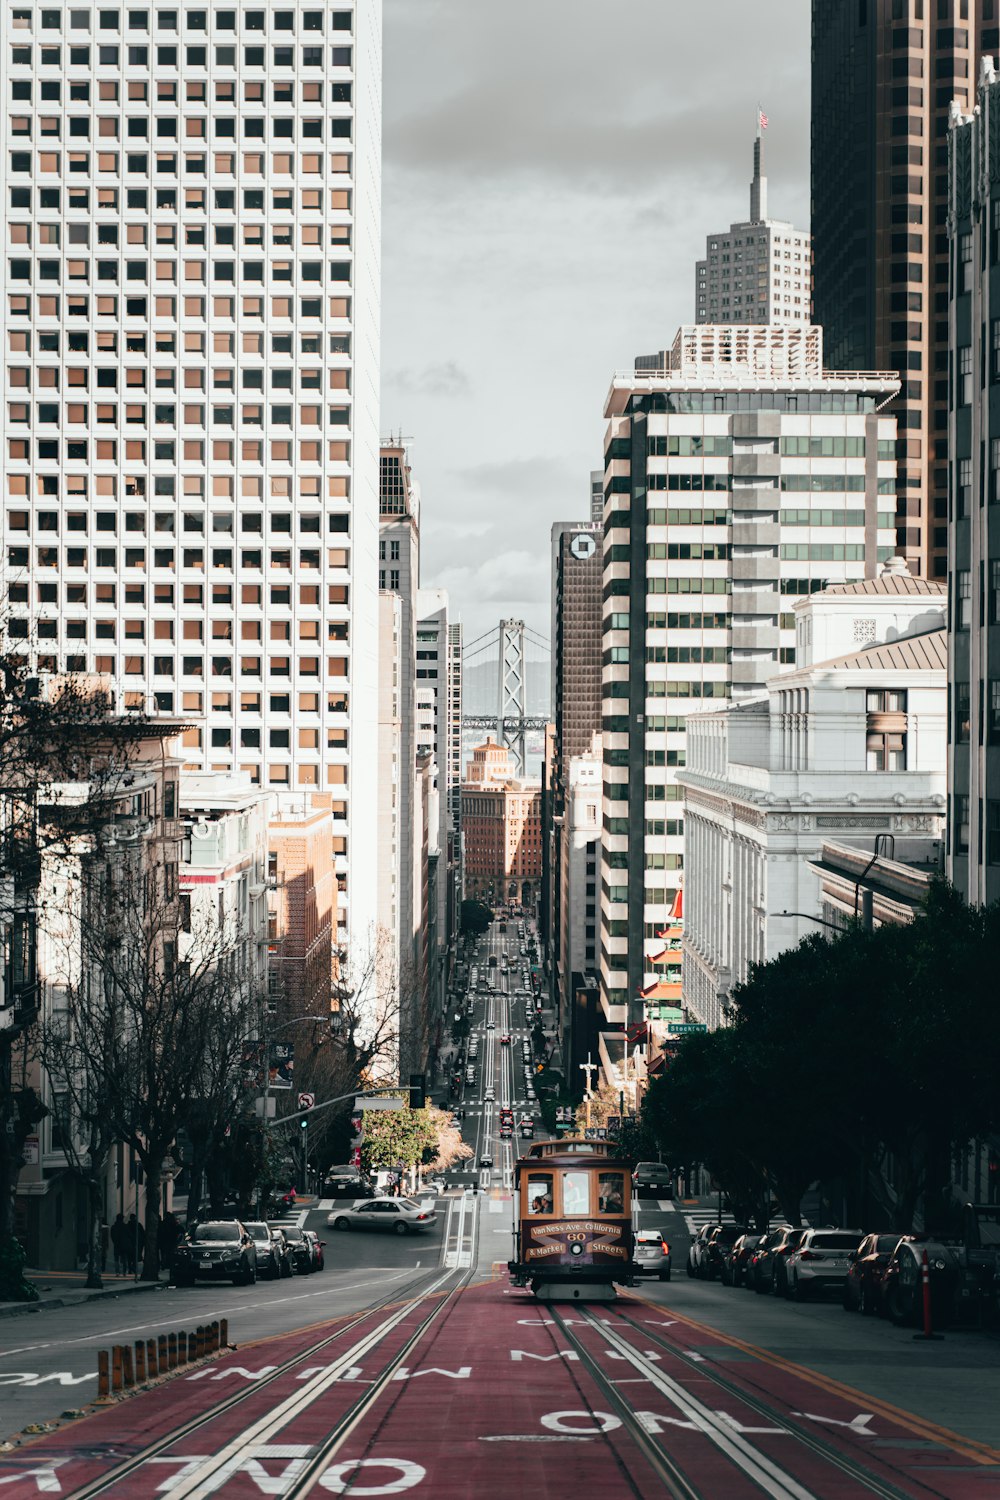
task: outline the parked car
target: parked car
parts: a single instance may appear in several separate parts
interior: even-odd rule
[[[283,1235],[287,1243],[289,1258],[296,1273],[307,1274],[312,1271],[313,1267],[312,1251],[302,1229],[291,1225],[276,1226]]]
[[[263,1221],[248,1222],[245,1227],[254,1242],[256,1253],[257,1275],[269,1279],[277,1279],[293,1274],[288,1258],[286,1242],[280,1233],[273,1230]]]
[[[321,1240],[315,1231],[303,1230],[304,1236],[312,1249],[312,1269],[319,1271],[325,1269],[325,1259],[324,1255],[325,1241]]]
[[[327,1223],[339,1231],[359,1229],[385,1230],[399,1235],[426,1230],[432,1227],[435,1220],[434,1209],[426,1209],[417,1201],[407,1198],[386,1198],[373,1198],[358,1205],[333,1211],[328,1217]]]
[[[697,1271],[700,1279],[711,1280],[721,1275],[722,1266],[732,1247],[745,1231],[742,1227],[734,1224],[720,1224],[713,1227],[700,1256]]]
[[[633,1273],[634,1277],[653,1276],[664,1282],[671,1280],[672,1267],[670,1247],[660,1230],[639,1230],[635,1235],[633,1257]]]
[[[739,1287],[744,1285],[754,1249],[763,1237],[755,1233],[743,1233],[731,1246],[727,1254],[723,1256],[720,1268],[720,1279],[725,1286]]]
[[[663,1199],[673,1199],[673,1179],[670,1167],[660,1162],[642,1161],[636,1164],[632,1174],[633,1190],[638,1197],[648,1194]]]
[[[789,1225],[779,1225],[768,1230],[762,1237],[752,1254],[746,1278],[746,1286],[755,1292],[762,1293],[773,1290],[774,1280],[774,1251],[790,1229]]]
[[[901,1237],[897,1232],[887,1234],[872,1233],[866,1236],[858,1247],[848,1255],[849,1264],[843,1287],[843,1305],[846,1310],[856,1310],[866,1315],[882,1311],[885,1271],[893,1252]]]
[[[480,1157],[480,1169],[492,1169],[494,1162],[493,1156],[489,1154],[485,1154]]]
[[[898,1325],[920,1325],[923,1315],[922,1262],[926,1250],[930,1277],[932,1323],[936,1328],[949,1324],[965,1304],[972,1310],[978,1301],[975,1272],[965,1268],[962,1247],[917,1234],[900,1237],[887,1265],[884,1276],[884,1305],[891,1320]]]
[[[980,1305],[979,1312],[986,1322],[994,1326],[1000,1321],[1000,1204],[969,1204],[963,1208],[963,1230],[964,1264],[976,1281]]]
[[[850,1266],[849,1255],[856,1251],[863,1236],[860,1230],[824,1228],[808,1228],[784,1258],[784,1274],[787,1295],[798,1301],[824,1291],[842,1290]]]
[[[210,1220],[195,1227],[176,1248],[173,1261],[173,1280],[177,1286],[191,1286],[198,1279],[229,1280],[235,1285],[252,1285],[256,1280],[256,1251],[254,1241],[240,1220]]]
[[[695,1277],[698,1272],[698,1267],[708,1239],[715,1225],[705,1224],[699,1231],[689,1246],[686,1268],[689,1277]]]
[[[806,1226],[787,1226],[782,1236],[769,1251],[771,1270],[771,1289],[776,1296],[787,1297],[789,1293],[789,1284],[787,1274],[788,1257],[798,1245],[806,1232]]]

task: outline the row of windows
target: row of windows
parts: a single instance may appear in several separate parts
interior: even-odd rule
[[[269,125],[272,140],[293,140],[298,132],[303,140],[322,140],[327,133],[334,138],[350,137],[350,119],[338,116],[328,119],[287,115],[241,117],[242,139],[265,140]],[[66,135],[71,139],[90,140],[92,134],[101,139],[117,141],[123,136],[141,141],[150,138],[151,123],[149,115],[98,115],[92,125],[90,114],[66,116]],[[214,140],[236,140],[237,117],[187,114],[158,114],[155,118],[155,134],[157,138],[176,140],[183,122],[183,136],[192,140],[208,140],[210,123]],[[59,115],[42,115],[35,120],[29,115],[10,115],[9,134],[15,138],[30,138],[35,134],[46,140],[62,140],[64,119]],[[350,102],[351,84],[331,85],[331,102]]]
[[[124,164],[121,151],[88,152],[37,151],[36,176],[71,174],[117,177],[123,174],[133,177],[149,177],[151,159],[156,175],[176,178],[182,165],[185,177],[205,177],[208,172],[208,155],[203,151],[141,151],[124,153]],[[294,152],[269,153],[257,151],[238,153],[232,151],[215,151],[212,155],[213,176],[234,177],[240,168],[243,176],[265,176],[270,168],[271,174],[282,176],[322,176],[327,169],[334,176],[350,173],[349,156],[344,153],[300,152],[297,158]],[[12,175],[32,175],[33,154],[29,151],[10,151],[9,169]],[[349,129],[331,132],[348,137]]]
[[[234,587],[230,584],[213,584],[209,596],[204,585],[199,583],[184,583],[179,590],[171,583],[156,582],[148,592],[146,583],[130,581],[119,585],[115,582],[96,582],[90,590],[86,583],[67,583],[63,586],[62,599],[66,606],[87,606],[89,599],[97,606],[127,606],[146,608],[148,598],[160,608],[172,608],[181,601],[186,609],[203,609],[207,599],[215,612],[234,607]],[[244,618],[248,609],[264,609],[265,592],[260,584],[243,584],[240,589],[240,605]],[[320,586],[303,584],[298,586],[293,596],[299,609],[319,609],[321,601]],[[274,584],[267,590],[267,602],[271,609],[292,609],[293,591],[289,585]],[[58,604],[60,600],[59,585],[52,582],[39,582],[34,585],[37,604]],[[29,584],[15,579],[7,584],[7,598],[10,605],[27,605],[30,597]],[[327,601],[330,606],[348,606],[350,589],[345,584],[330,584],[327,591]],[[330,629],[346,629],[344,624],[335,622]],[[220,622],[215,618],[213,628]]]
[[[135,68],[205,69],[209,67],[208,48],[202,45],[187,45],[182,49],[175,45],[158,45],[153,49],[141,43],[123,48],[116,44],[101,44],[93,48],[88,45],[70,45],[65,51],[69,68]],[[270,63],[273,68],[319,69],[349,65],[341,61],[345,48],[304,45],[297,48],[290,46],[273,46],[270,50]],[[63,47],[42,45],[36,49],[29,45],[13,44],[9,52],[12,67],[43,68],[63,68]],[[238,54],[242,50],[242,66],[246,69],[264,69],[268,64],[268,53],[265,47],[221,45],[214,48],[214,68],[238,68]]]
[[[67,439],[63,445],[57,439],[47,437],[37,439],[36,447],[39,463],[66,462],[86,461],[92,451],[98,463],[116,463],[121,450],[128,462],[177,464],[178,444],[173,440],[158,440],[150,446],[144,439],[128,437],[121,449],[117,438],[101,437],[92,443],[85,437]],[[301,465],[322,464],[325,450],[331,464],[349,463],[350,459],[350,442],[341,440],[323,444],[310,438],[295,443],[276,439],[269,443],[267,458],[271,468],[272,494],[277,481],[288,481],[291,476],[272,472],[277,465],[292,465],[296,451]],[[265,464],[264,442],[247,439],[239,444],[241,464],[245,467],[240,482],[244,496],[261,493],[247,487],[261,482],[261,477],[245,473],[246,466]],[[230,439],[213,439],[211,457],[216,465],[235,463],[236,444]],[[204,463],[206,444],[200,439],[186,438],[180,446],[180,456],[185,462]],[[30,462],[30,445],[26,437],[8,438],[8,455],[11,461]],[[8,490],[27,495],[27,475],[8,476]],[[316,476],[298,474],[299,494],[305,494]],[[331,483],[330,494],[340,493],[333,484],[343,484],[345,494],[349,493],[349,478],[337,475]],[[217,482],[225,477],[216,471],[213,475],[213,487],[218,493]],[[99,494],[101,481],[110,476],[98,474],[96,478]],[[55,477],[43,473],[38,476],[39,482]],[[15,478],[25,480],[25,487],[21,488],[14,483]],[[157,481],[171,476],[156,475]],[[85,476],[68,476],[79,481]]]
[[[150,315],[149,299],[145,296],[126,298],[123,309],[118,295],[103,295],[92,298],[85,294],[45,294],[34,299],[27,292],[8,295],[8,313],[11,318],[30,318],[43,319],[106,317],[118,319],[122,310],[126,318],[137,318],[147,323]],[[270,297],[270,315],[272,319],[292,320],[298,312],[299,320],[320,320],[323,316],[323,299],[319,297],[302,297],[297,300],[286,295]],[[154,318],[177,321],[179,301],[175,295],[154,297],[152,311]],[[213,319],[236,320],[236,297],[216,294],[211,300],[211,311]],[[203,294],[181,298],[181,310],[185,319],[205,320],[208,300]],[[263,320],[265,316],[265,299],[261,296],[245,296],[240,299],[241,317]],[[351,301],[349,297],[329,298],[329,316],[334,319],[351,317]]]
[[[148,32],[152,26],[157,31],[178,32],[181,17],[186,31],[204,33],[211,29],[218,32],[236,32],[238,17],[243,31],[267,31],[268,15],[267,10],[245,10],[240,17],[236,9],[224,10],[129,9],[124,13],[124,29],[130,31]],[[87,9],[70,9],[64,18],[61,9],[43,9],[37,14],[38,30],[45,32],[61,32],[64,26],[71,31],[91,32],[91,11]],[[351,31],[353,14],[348,10],[328,12],[321,10],[305,10],[298,13],[301,30],[312,32],[324,32],[324,15],[329,14],[331,30]],[[95,16],[95,30],[119,33],[123,25],[120,9],[99,8]],[[28,8],[19,8],[12,11],[10,26],[12,33],[31,32],[37,13]],[[290,9],[270,12],[270,28],[275,31],[295,30],[296,10]]]
[[[124,95],[119,80],[106,78],[95,81],[74,78],[65,82],[66,102],[71,105],[96,103],[102,105],[126,102],[130,105],[147,104],[152,100],[158,104],[186,103],[207,105],[211,98],[215,105],[243,103],[262,104],[268,102],[267,84],[261,81],[251,81],[243,83],[242,100],[236,83],[231,80],[216,81],[211,91],[205,80],[190,80],[181,85],[177,80],[157,80],[154,93],[148,81],[131,79],[124,85]],[[290,77],[272,81],[270,99],[272,103],[295,105],[296,101],[310,105],[324,103],[324,81],[298,82]],[[32,103],[63,105],[64,82],[59,79],[45,79],[37,84],[37,97],[32,79],[18,78],[10,82],[10,97],[14,103]],[[343,49],[349,66],[351,48]],[[332,83],[333,90],[340,87],[340,83]]]
[[[163,656],[127,655],[120,657],[97,655],[93,657],[93,670],[101,675],[136,677],[161,676],[172,678],[177,676],[177,660],[173,655]],[[266,664],[266,675],[270,678],[317,678],[323,675],[323,664],[320,656],[268,657]],[[208,675],[214,679],[255,678],[264,676],[262,657],[257,656],[242,656],[236,662],[228,656],[214,656],[208,659]],[[184,677],[200,680],[206,678],[206,661],[204,657],[192,655],[180,657],[180,672]],[[346,677],[348,672],[348,658],[332,657],[326,662],[325,675],[331,679]],[[66,658],[66,671],[88,671],[86,656]]]
[[[147,516],[140,512],[67,512],[64,518],[66,531],[86,533],[90,522],[96,532],[117,534],[120,519],[125,533],[146,534]],[[269,535],[292,536],[293,513],[272,512],[268,517]],[[232,534],[235,530],[235,515],[228,513],[211,513],[210,530],[217,534]],[[205,534],[205,513],[184,512],[180,518],[184,533]],[[321,517],[318,513],[297,515],[299,535],[317,535],[321,533]],[[40,511],[35,514],[35,526],[38,531],[59,532],[59,512]],[[153,517],[153,531],[162,534],[174,534],[177,518],[173,513],[156,512]],[[30,528],[29,512],[12,510],[7,513],[7,529],[12,532],[28,532]],[[263,534],[263,517],[260,513],[240,515],[241,534]],[[327,529],[331,534],[347,534],[350,528],[350,513],[327,515]]]
[[[61,187],[17,185],[10,188],[9,203],[12,212],[35,209],[42,216],[48,213],[118,214],[123,203],[117,187],[101,186],[91,196],[90,187],[68,183],[64,198]],[[268,202],[265,191],[257,188],[243,190],[238,200],[234,189],[215,189],[210,198],[205,187],[186,185],[183,196],[183,207],[187,213],[208,213],[210,204],[218,213],[265,213]],[[296,202],[302,213],[323,212],[325,203],[334,209],[351,209],[351,198],[349,189],[326,190],[315,186],[299,189],[298,200],[294,189],[284,186],[271,189],[270,208],[273,214],[296,213]],[[176,187],[156,187],[153,205],[159,215],[178,212],[180,201]],[[125,210],[149,213],[150,195],[146,188],[131,187],[125,192],[124,203]],[[96,243],[118,244],[118,223],[98,218]],[[346,152],[336,158],[342,164],[338,175],[349,175],[352,169],[352,155]],[[38,230],[41,236],[59,229],[59,225],[45,221],[43,217]],[[158,221],[156,233],[159,242],[171,227]],[[71,223],[66,232],[83,226]]]
[[[645,662],[650,663],[707,663],[724,664],[731,659],[730,648],[723,646],[669,646],[656,645],[645,647]]]
[[[147,552],[145,548],[93,548],[93,565],[96,569],[147,568]],[[270,549],[269,565],[272,569],[317,571],[321,570],[321,552],[317,549],[280,550]],[[32,565],[29,547],[12,546],[7,549],[7,567],[13,571],[26,570]],[[38,546],[35,550],[35,566],[39,569],[57,569],[59,565],[59,548]],[[242,549],[239,554],[239,568],[249,571],[261,571],[264,566],[264,552],[256,549]],[[231,548],[218,548],[211,551],[210,566],[216,570],[234,571],[234,553]],[[152,567],[174,572],[176,565],[176,552],[173,547],[153,550]],[[201,548],[182,549],[181,564],[183,568],[205,571],[205,551]],[[64,566],[69,569],[86,569],[88,565],[87,548],[65,548]],[[348,549],[333,549],[328,552],[327,565],[334,569],[348,567]]]
[[[676,542],[678,543],[648,543],[646,549],[646,557],[650,560],[711,560],[720,561],[729,559],[732,549],[729,543]],[[611,556],[610,561],[625,560]],[[610,551],[612,555],[617,549],[611,547]]]
[[[628,413],[700,414],[705,413],[767,412],[810,414],[842,414],[851,415],[872,412],[884,396],[863,393],[835,391],[791,393],[775,392],[733,391],[724,393],[704,392],[660,392],[648,394],[636,393],[629,398]]]

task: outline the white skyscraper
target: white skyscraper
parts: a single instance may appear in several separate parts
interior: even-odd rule
[[[331,6],[230,8],[205,0],[201,8],[46,9],[28,1],[9,13],[3,39],[4,114],[0,174],[5,211],[3,399],[0,420],[6,491],[4,585],[10,628],[44,668],[96,671],[113,677],[123,707],[176,714],[190,721],[185,752],[190,769],[243,770],[272,791],[332,795],[341,927],[361,933],[374,921],[376,744],[381,0],[338,0]]]
[[[788,323],[805,325],[811,323],[811,242],[809,233],[797,230],[788,222],[768,218],[767,181],[762,169],[762,134],[759,126],[754,145],[754,173],[751,185],[749,220],[731,225],[727,232],[707,236],[705,259],[696,263],[696,321],[700,323]]]

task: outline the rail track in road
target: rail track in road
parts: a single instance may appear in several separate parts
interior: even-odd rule
[[[759,1371],[775,1373],[773,1365],[740,1362],[741,1379],[727,1377],[707,1356],[691,1350],[656,1331],[656,1321],[671,1325],[669,1310],[651,1302],[634,1305],[634,1298],[602,1307],[598,1314],[577,1306],[570,1315],[549,1307],[554,1327],[567,1340],[608,1405],[651,1459],[670,1495],[711,1499],[724,1491],[703,1485],[704,1459],[694,1452],[687,1464],[678,1453],[680,1433],[688,1433],[697,1442],[708,1441],[733,1471],[724,1493],[734,1495],[733,1483],[747,1482],[774,1500],[812,1500],[819,1494],[873,1495],[888,1500],[954,1496],[959,1472],[980,1489],[984,1475],[973,1466],[951,1469],[947,1479],[914,1471],[913,1456],[921,1444],[891,1439],[872,1456],[873,1434],[861,1419],[812,1418],[827,1423],[830,1437],[811,1429],[807,1415],[792,1408],[801,1400],[801,1392],[788,1403],[767,1388]],[[633,1402],[620,1392],[623,1367],[635,1372],[627,1381],[634,1386],[644,1381],[660,1400],[660,1411],[637,1414]],[[727,1400],[724,1411],[708,1404],[707,1386]],[[893,1454],[908,1454],[911,1461],[906,1468]],[[867,1442],[869,1450],[863,1457],[859,1450]]]

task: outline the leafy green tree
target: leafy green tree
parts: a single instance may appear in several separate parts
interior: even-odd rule
[[[416,1166],[422,1162],[426,1150],[436,1151],[438,1136],[437,1125],[428,1110],[412,1110],[405,1106],[399,1110],[365,1110],[363,1114],[363,1130],[362,1159],[366,1168],[373,1170]]]
[[[479,936],[486,933],[493,919],[493,912],[487,905],[480,901],[473,899],[466,899],[461,902],[461,931],[463,935]]]

